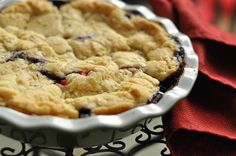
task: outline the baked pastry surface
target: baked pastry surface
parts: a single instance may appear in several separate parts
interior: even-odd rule
[[[2,10],[0,14],[0,106],[7,107],[29,114],[36,115],[51,115],[69,118],[77,118],[84,112],[79,110],[89,109],[94,114],[116,114],[146,103],[159,89],[159,83],[169,77],[177,71],[180,65],[175,55],[178,48],[177,43],[169,37],[169,36],[159,24],[152,22],[140,16],[136,16],[113,5],[99,0],[71,0],[70,3],[57,7],[50,2],[45,0],[27,0],[27,1],[14,4]]]

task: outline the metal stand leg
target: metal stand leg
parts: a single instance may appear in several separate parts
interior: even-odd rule
[[[74,156],[73,153],[74,149],[66,149],[65,153],[66,151],[66,155],[64,156]]]

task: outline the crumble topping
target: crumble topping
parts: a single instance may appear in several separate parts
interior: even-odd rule
[[[69,118],[76,118],[80,116],[87,116],[82,113],[87,112],[95,114],[116,114],[146,103],[159,89],[159,84],[178,70],[180,64],[174,54],[178,49],[176,42],[168,36],[167,32],[158,24],[150,21],[140,16],[129,14],[125,11],[113,5],[100,0],[71,0],[70,3],[57,5],[57,6],[46,0],[29,0],[14,4],[2,10],[0,14],[0,106],[8,107],[28,114],[37,115],[51,115]]]

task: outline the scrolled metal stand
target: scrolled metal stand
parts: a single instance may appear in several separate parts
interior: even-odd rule
[[[25,143],[21,143],[21,150],[18,152],[17,153],[15,149],[10,147],[6,147],[2,148],[0,152],[1,156],[32,156],[30,155],[36,156],[40,156],[41,150],[52,150],[64,153],[65,156],[73,156],[73,149],[56,149],[44,147],[32,146],[32,147],[28,149],[27,150],[26,145]]]
[[[87,156],[91,155],[100,154],[100,155],[109,153],[111,155],[130,156],[134,155],[148,147],[155,144],[163,144],[164,146],[162,150],[160,151],[159,155],[162,156],[169,156],[171,155],[168,149],[165,144],[163,126],[158,124],[159,125],[155,125],[150,128],[149,123],[153,120],[147,120],[141,128],[140,132],[135,136],[131,138],[135,142],[135,146],[128,150],[129,151],[126,150],[127,144],[124,140],[118,140],[108,144],[101,146],[97,146],[83,149],[84,153],[80,155],[83,156]],[[46,147],[42,147],[32,146],[28,148],[27,147],[25,143],[20,143],[21,148],[18,152],[12,147],[5,147],[1,149],[0,148],[0,152],[1,156],[31,156],[29,155],[37,156],[41,156],[44,150],[45,151],[59,152],[63,154],[60,155],[69,156],[74,156],[73,153],[74,149],[57,149]]]

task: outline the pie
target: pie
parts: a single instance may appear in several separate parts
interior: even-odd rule
[[[177,73],[181,69],[182,64],[178,56],[180,49],[179,45],[165,30],[161,25],[148,20],[141,16],[133,14],[127,10],[123,10],[114,5],[101,0],[73,0],[64,4],[54,4],[46,0],[28,0],[23,2],[19,2],[5,8],[0,13],[0,106],[10,108],[31,115],[49,115],[67,118],[75,118],[84,117],[88,115],[113,114],[117,114],[141,105],[147,104],[160,89],[160,84],[164,82]]]

